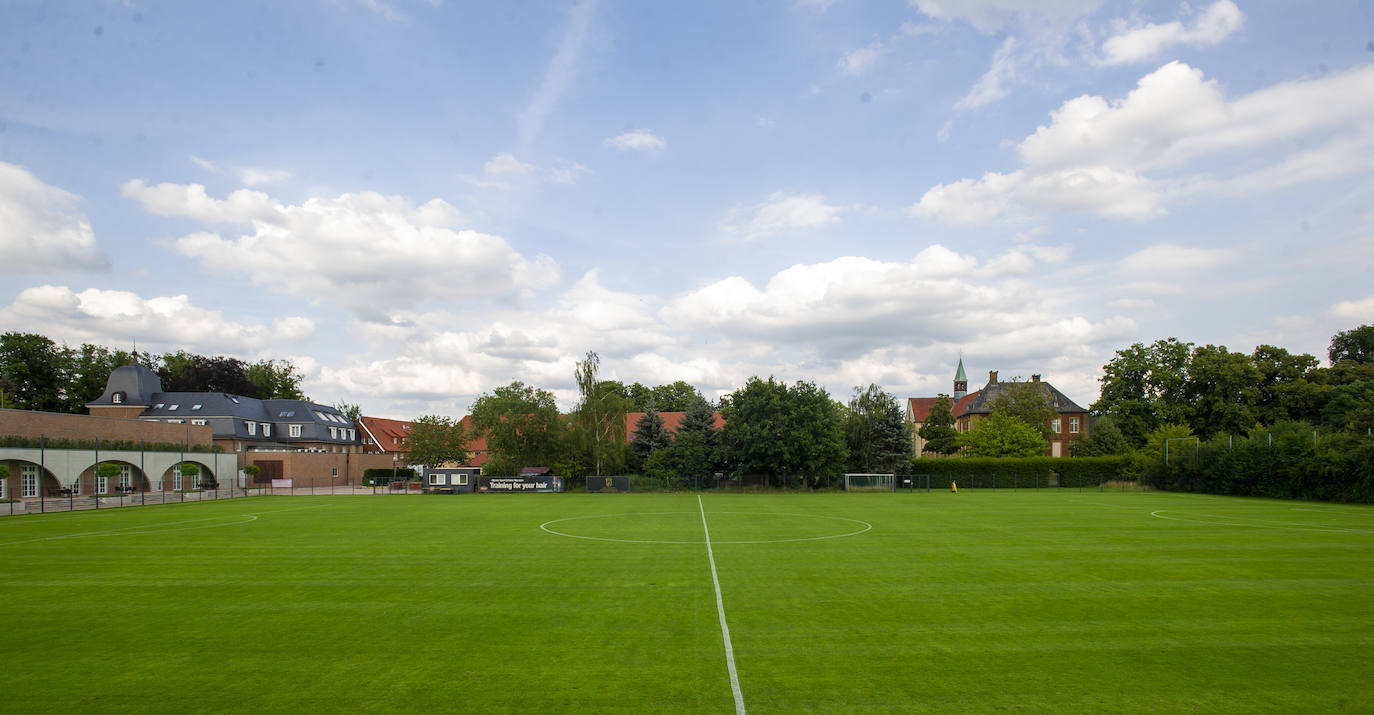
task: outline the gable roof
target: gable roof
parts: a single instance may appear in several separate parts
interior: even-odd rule
[[[908,398],[907,417],[912,423],[923,423],[929,415],[933,406],[943,398],[940,397],[914,397]]]
[[[1048,382],[1042,381],[1033,381],[1029,383],[990,383],[977,392],[971,394],[960,401],[956,408],[955,415],[970,414],[991,414],[992,405],[999,394],[1011,384],[1031,384],[1038,385],[1048,398],[1053,409],[1060,413],[1088,413],[1086,409],[1078,405]],[[962,407],[962,412],[957,408]]]
[[[959,399],[952,407],[951,411],[954,417],[958,418],[967,413],[971,404],[979,397],[982,391],[974,391]]]
[[[372,445],[385,453],[395,452],[408,453],[409,447],[405,439],[408,435],[410,425],[409,421],[363,416],[359,416],[358,424],[372,441]]]

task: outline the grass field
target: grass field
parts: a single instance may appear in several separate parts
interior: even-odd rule
[[[735,709],[703,522],[705,514],[744,706],[751,712],[1370,712],[1374,706],[1374,508],[1153,493],[1022,491],[897,494],[631,495],[527,495],[270,497],[0,519],[0,583],[3,589],[3,709],[8,712],[428,712],[730,712]]]

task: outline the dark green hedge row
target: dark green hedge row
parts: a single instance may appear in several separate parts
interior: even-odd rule
[[[1057,458],[1043,457],[1021,458],[987,458],[965,457],[943,458],[918,458],[912,460],[912,473],[916,475],[929,475],[931,489],[949,489],[952,481],[963,488],[1003,488],[1096,487],[1105,482],[1119,478],[1125,467],[1125,457],[1112,456],[1087,458]]]
[[[1203,444],[1193,455],[1185,452],[1183,458],[1153,464],[1145,473],[1150,485],[1169,490],[1232,495],[1361,503],[1374,503],[1374,440],[1365,435],[1345,433],[1315,438],[1309,430],[1294,430],[1286,434],[1275,434],[1272,443],[1267,436],[1231,442],[1220,440]]]
[[[413,481],[417,478],[416,471],[409,467],[395,468],[372,468],[364,470],[362,485],[366,486],[377,485],[385,485],[390,483],[394,480],[399,481]]]
[[[169,452],[222,453],[222,447],[218,445],[184,445],[180,443],[145,442],[122,440],[79,440],[52,438],[40,439],[40,438],[7,435],[0,437],[0,447],[88,450]]]

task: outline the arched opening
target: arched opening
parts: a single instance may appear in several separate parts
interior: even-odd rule
[[[0,482],[0,499],[37,499],[48,496],[56,496],[63,487],[53,472],[38,464],[24,460],[2,460],[9,470],[9,476]]]
[[[150,491],[150,484],[145,474],[137,465],[121,460],[104,460],[83,471],[78,482],[63,487],[73,490],[73,495],[116,495]]]

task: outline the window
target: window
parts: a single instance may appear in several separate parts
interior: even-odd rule
[[[443,483],[441,480],[442,475],[439,473],[431,473],[429,476],[429,485],[433,486],[442,485]]]
[[[0,479],[0,499],[7,499],[7,479]]]
[[[355,441],[356,437],[356,433],[354,429],[348,429],[348,441]]]
[[[124,393],[120,392],[115,392],[112,396],[112,403],[116,404],[120,404],[124,402]]]
[[[293,424],[288,426],[289,432],[289,436],[295,438],[301,437],[302,430],[301,425],[297,424]]]
[[[199,410],[202,408],[202,404],[194,404],[191,409],[194,411]]]
[[[179,404],[172,404],[167,407],[168,411],[175,411],[179,408]]]
[[[190,420],[190,424],[195,425],[202,425],[202,426],[207,424],[207,420],[202,418],[203,419],[194,419]]]
[[[1057,434],[1061,432],[1061,418],[1056,418],[1052,420],[1052,431]]]
[[[131,469],[129,465],[121,465],[121,472],[119,476],[119,486],[125,489],[130,488],[132,485]]]
[[[1079,418],[1070,418],[1070,433],[1077,434],[1079,431]]]
[[[80,494],[80,478],[72,482],[69,486],[72,495],[76,496]]]
[[[181,465],[176,465],[173,469],[173,490],[178,491],[182,490],[182,480]]]
[[[236,404],[239,404],[239,401],[237,397],[231,395],[229,396],[228,396],[231,401]]]
[[[330,439],[338,439],[338,427],[329,427],[330,433]]]
[[[319,411],[315,411],[315,415],[322,421],[328,421],[328,420],[325,414]]]
[[[468,473],[461,473],[457,475],[458,480],[457,483],[460,486],[466,486],[468,483]]]
[[[256,436],[256,431],[257,423],[250,421],[246,421],[245,424],[246,424],[247,432],[250,436]]]
[[[168,418],[167,423],[172,424],[179,424],[183,423],[183,420],[179,419],[169,419]]]
[[[165,403],[157,403],[154,407],[154,409],[162,409],[165,405]]]
[[[337,479],[338,475],[338,469],[339,468],[336,467],[332,468],[332,478],[333,478]]]
[[[21,471],[22,476],[21,491],[22,497],[34,497],[38,496],[38,478],[37,467],[33,465],[23,465]]]
[[[271,437],[271,423],[261,423],[262,431],[262,435],[265,437]]]
[[[108,482],[108,478],[101,475],[96,475],[96,494],[105,494],[109,493]]]
[[[294,411],[282,411],[279,413],[279,417],[284,418],[294,417]]]

